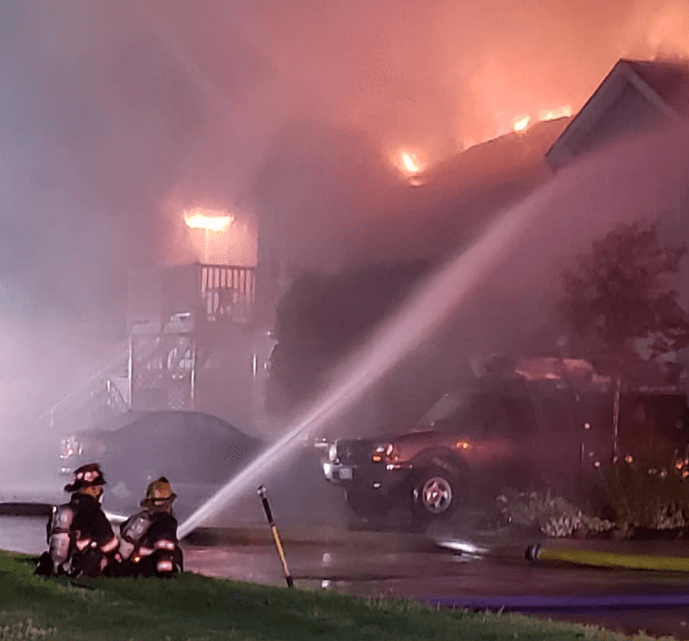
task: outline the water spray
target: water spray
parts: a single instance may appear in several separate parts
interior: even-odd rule
[[[460,554],[466,556],[479,558],[487,556],[490,552],[489,548],[479,546],[468,540],[460,539],[442,539],[435,542],[440,547]]]
[[[231,480],[180,525],[178,537],[183,538],[195,528],[215,515],[231,501],[236,498],[267,469],[273,468],[276,460],[284,460],[287,453],[301,443],[300,436],[331,420],[350,405],[397,363],[432,333],[504,257],[543,210],[555,187],[550,183],[516,206],[509,209],[492,223],[481,238],[447,264],[421,286],[393,317],[380,328],[369,342],[350,356],[336,373],[333,384],[306,412],[287,428],[285,433],[254,461]]]
[[[265,485],[262,485],[258,487],[257,491],[262,501],[263,506],[273,537],[276,547],[284,572],[288,588],[294,587],[293,581],[288,566],[277,528],[274,522],[271,509],[267,498]]]

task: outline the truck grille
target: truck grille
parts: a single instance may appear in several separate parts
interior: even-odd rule
[[[344,464],[353,465],[370,463],[374,445],[372,441],[356,440],[347,440],[345,441],[339,441],[337,445],[337,456],[339,461]]]

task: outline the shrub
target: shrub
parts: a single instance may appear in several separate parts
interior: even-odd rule
[[[609,530],[613,528],[613,524],[608,521],[595,517],[589,516],[563,498],[535,492],[522,492],[512,489],[508,489],[496,499],[497,508],[500,513],[509,523],[522,527],[530,528],[537,527],[540,532],[552,537],[565,537],[570,536],[577,530],[587,532],[600,532]]]
[[[603,484],[607,503],[614,516],[618,528],[625,531],[637,528],[663,530],[687,527],[689,523],[689,472],[685,466],[685,461],[678,461],[677,465],[668,469],[664,468],[658,469],[650,466],[641,461],[628,463],[624,461],[619,461],[605,469]]]

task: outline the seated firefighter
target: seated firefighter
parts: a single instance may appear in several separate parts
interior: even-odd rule
[[[131,576],[158,577],[170,577],[183,570],[183,556],[177,540],[177,521],[172,510],[172,505],[176,497],[168,480],[163,476],[149,484],[145,497],[140,504],[144,509],[130,516],[120,527],[120,542],[119,553],[122,559],[122,574]]]
[[[118,540],[100,504],[102,497],[105,480],[98,464],[91,463],[79,467],[73,474],[72,482],[66,485],[64,491],[72,493],[69,503],[54,506],[47,525],[47,542],[50,549],[41,555],[35,573],[43,576],[58,575],[67,575],[73,577],[108,575],[119,560],[118,547]]]

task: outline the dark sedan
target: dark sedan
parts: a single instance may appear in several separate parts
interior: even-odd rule
[[[100,462],[107,482],[104,507],[109,510],[121,513],[133,513],[151,480],[163,475],[169,479],[178,497],[175,505],[177,513],[182,516],[188,514],[254,459],[264,445],[260,439],[247,435],[219,418],[205,413],[184,411],[162,411],[126,414],[94,429],[81,431],[65,436],[61,443],[61,470],[67,475],[80,465],[92,461]]]

